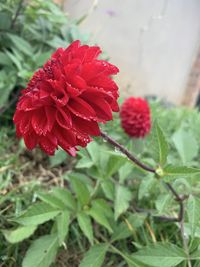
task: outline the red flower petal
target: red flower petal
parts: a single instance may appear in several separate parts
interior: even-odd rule
[[[38,139],[37,135],[32,131],[29,132],[25,134],[24,135],[24,139],[25,145],[26,145],[28,149],[32,150],[37,145]]]
[[[86,89],[87,85],[84,79],[81,77],[77,75],[72,76],[69,80],[68,78],[68,80],[73,87],[81,89]]]
[[[89,47],[86,53],[85,54],[83,61],[85,63],[90,62],[97,58],[101,52],[101,49],[100,48],[95,46],[96,47]]]
[[[53,127],[55,120],[56,108],[51,106],[46,106],[45,109],[45,113],[47,121],[47,127],[48,131],[51,131]]]
[[[105,61],[96,60],[96,61],[88,63],[83,65],[81,72],[81,76],[88,82],[91,80],[96,79],[100,76],[102,77],[102,75],[106,77],[108,76],[106,75],[113,75],[117,73],[119,71],[118,68],[111,64]]]
[[[112,118],[112,111],[110,106],[104,99],[99,97],[99,98],[92,97],[90,96],[91,97],[87,99],[87,101],[92,107],[95,111],[96,112],[96,116],[98,119],[98,121],[102,121],[102,122],[113,119]]]
[[[22,97],[20,102],[18,102],[17,108],[18,110],[22,110],[27,111],[33,110],[37,107],[34,107],[32,103],[32,99],[29,97]]]
[[[73,87],[69,84],[67,82],[67,89],[68,95],[72,98],[76,97],[81,94],[81,91],[78,89]]]
[[[70,155],[74,157],[76,156],[76,153],[77,149],[73,147],[69,147],[71,148],[66,149],[66,152]]]
[[[24,115],[24,112],[19,110],[17,110],[14,115],[13,118],[14,123],[17,124],[19,122],[20,122]]]
[[[58,146],[59,145],[65,150],[69,148],[70,147],[75,147],[76,145],[76,140],[75,133],[74,133],[71,131],[63,128],[59,126],[56,126],[54,129],[54,134],[57,138],[58,142]]]
[[[77,40],[75,41],[65,49],[65,53],[69,53],[75,51],[76,51],[76,48],[77,50],[79,46],[80,48],[80,42],[81,41]]]
[[[41,148],[42,149],[49,155],[54,155],[55,151],[57,147],[58,146],[54,146],[56,145],[52,143],[50,139],[47,138],[47,136],[41,136],[40,139],[39,144]]]
[[[68,110],[59,109],[58,111],[57,109],[56,118],[56,119],[59,125],[63,128],[64,128],[68,129],[72,127],[72,121],[71,116]]]
[[[87,102],[80,98],[74,98],[69,101],[68,106],[69,110],[75,115],[85,119],[88,120],[89,120],[96,117],[96,114],[94,110]]]
[[[88,80],[88,85],[96,87],[104,88],[104,90],[108,90],[112,91],[113,90],[117,90],[118,88],[116,84],[110,77],[104,75],[100,75],[96,77],[92,79],[91,78],[89,82]]]
[[[28,115],[24,116],[23,116],[19,123],[19,130],[21,134],[26,134],[30,129],[30,120]]]
[[[100,130],[98,125],[97,122],[91,121],[87,121],[81,118],[73,116],[73,127],[75,127],[77,131],[82,133],[83,134],[87,132],[89,135],[98,136],[100,135]]]
[[[44,110],[42,109],[38,109],[40,110],[36,110],[32,115],[32,118],[31,123],[34,130],[36,134],[41,135],[45,135],[48,129],[49,125],[48,126],[47,121]]]

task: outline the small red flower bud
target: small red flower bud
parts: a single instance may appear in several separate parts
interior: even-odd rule
[[[122,105],[120,111],[121,123],[122,127],[127,134],[132,137],[139,138],[143,137],[149,133],[151,128],[151,119],[150,108],[148,103],[145,99],[139,98],[129,97],[131,98],[126,99]]]

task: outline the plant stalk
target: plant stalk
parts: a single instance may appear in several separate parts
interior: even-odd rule
[[[190,258],[188,245],[187,240],[185,236],[184,223],[184,215],[185,211],[184,204],[184,200],[189,196],[182,195],[184,196],[180,196],[172,186],[171,184],[167,183],[165,183],[167,187],[175,197],[175,199],[178,203],[179,202],[180,207],[179,214],[177,220],[179,223],[181,235],[183,243],[183,245],[185,252],[187,256],[188,267],[192,267],[191,260]]]
[[[21,9],[23,5],[23,1],[25,0],[20,0],[18,4],[18,6],[14,17],[11,23],[10,28],[11,29],[13,29],[15,25],[15,23],[17,19],[18,15],[19,16]]]
[[[154,173],[156,172],[156,170],[146,165],[140,161],[133,155],[123,146],[109,136],[104,132],[101,131],[101,136],[102,136],[104,140],[108,141],[109,143],[115,147],[121,152],[124,154],[133,162],[138,166],[143,169],[149,172]]]
[[[185,239],[184,228],[184,211],[185,213],[184,204],[184,200],[189,196],[183,195],[184,196],[179,195],[170,183],[166,182],[167,183],[164,183],[168,190],[174,195],[175,199],[179,204],[180,207],[178,217],[155,216],[156,218],[161,220],[164,221],[178,222],[180,226],[180,230],[182,238],[184,249],[187,256],[188,266],[188,267],[192,267],[190,258],[189,254],[189,250],[186,238]],[[146,165],[139,160],[133,155],[123,146],[109,136],[104,132],[101,131],[101,135],[103,139],[107,141],[125,155],[135,164],[141,168],[147,171],[152,173],[156,173],[156,170]]]

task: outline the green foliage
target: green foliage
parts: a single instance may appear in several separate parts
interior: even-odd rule
[[[183,250],[176,246],[168,243],[162,244],[157,243],[157,244],[146,247],[133,254],[133,258],[134,258],[141,262],[150,266],[161,267],[159,266],[168,267],[172,267],[176,266],[187,258]]]
[[[65,240],[68,233],[70,221],[70,212],[67,210],[63,210],[65,211],[62,211],[60,215],[56,217],[57,231],[58,238],[59,240],[59,244],[62,245]]]
[[[32,226],[21,226],[16,229],[12,230],[6,230],[2,231],[7,241],[11,243],[16,243],[20,242],[29,237],[33,234],[36,229],[36,226],[34,225]]]
[[[166,139],[162,130],[156,121],[153,126],[152,133],[151,131],[152,139],[152,150],[154,150],[155,155],[155,159],[157,163],[158,163],[162,166],[166,163],[168,154],[168,144]]]
[[[75,22],[70,21],[69,19],[52,0],[48,1],[38,0],[32,0],[27,2],[22,0],[2,0],[0,3],[0,97],[0,108],[5,107],[9,100],[12,101],[13,96],[18,94],[21,89],[25,87],[27,83],[34,71],[41,67],[55,49],[59,47],[67,47],[74,39],[80,39],[85,41],[85,37],[80,34],[76,25]]]
[[[45,203],[36,203],[31,206],[20,216],[16,219],[17,222],[21,224],[26,226],[33,225],[38,225],[50,220],[57,216],[60,212],[61,211],[59,208],[55,208]]]
[[[58,239],[57,235],[53,234],[55,235],[48,235],[41,237],[33,242],[26,254],[22,264],[22,267],[48,267],[55,258],[58,246]]]
[[[186,131],[183,127],[176,131],[172,137],[172,139],[177,150],[184,164],[191,162],[193,158],[195,158],[198,154],[199,145],[195,137],[192,132],[193,131]]]
[[[188,200],[187,207],[187,211],[189,224],[191,229],[191,236],[194,237],[195,233],[199,223],[200,219],[200,199],[191,195]]]
[[[103,263],[107,249],[108,249],[108,244],[97,244],[99,245],[94,245],[86,254],[83,260],[79,266],[80,267],[101,267]]]
[[[115,216],[115,220],[117,220],[119,216],[127,210],[129,206],[129,203],[132,197],[132,195],[128,188],[125,187],[120,185],[117,185],[115,189],[115,195],[114,206]]]
[[[104,126],[106,132],[115,137],[144,163],[151,167],[156,169],[156,174],[146,172],[139,168],[118,151],[113,149],[107,142],[103,142],[100,138],[96,139],[85,148],[80,150],[76,159],[69,158],[63,151],[58,151],[54,157],[50,159],[43,156],[39,151],[28,152],[24,150],[23,146],[17,147],[12,138],[13,133],[8,129],[2,129],[0,136],[1,140],[0,145],[0,203],[1,207],[0,216],[0,258],[5,266],[14,267],[61,267],[65,266],[118,267],[171,267],[175,266],[186,267],[188,263],[188,256],[192,266],[198,267],[200,256],[199,250],[200,242],[200,202],[199,198],[200,190],[199,174],[200,156],[199,150],[200,138],[200,116],[198,112],[181,108],[165,109],[156,103],[152,103],[152,112],[155,123],[149,136],[142,140],[131,140],[119,128],[120,122],[117,116],[111,125]],[[184,202],[185,211],[183,225],[185,238],[188,245],[188,251],[185,250],[180,229],[180,223],[160,221],[157,216],[179,217],[179,204],[164,184],[169,181],[180,195],[186,195]]]
[[[92,226],[91,219],[86,213],[82,212],[81,212],[77,214],[77,217],[78,223],[85,236],[86,236],[92,245],[93,245],[93,241],[94,239],[93,234],[93,230]]]

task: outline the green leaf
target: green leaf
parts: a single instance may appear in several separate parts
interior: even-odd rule
[[[16,243],[20,242],[29,237],[33,234],[37,227],[38,226],[25,226],[21,227],[16,228],[18,229],[12,230],[4,230],[2,231],[7,241],[11,243]]]
[[[73,177],[73,179],[71,179],[71,183],[74,191],[75,192],[78,199],[83,206],[88,204],[90,199],[90,195],[89,191],[87,187],[82,181],[77,178]]]
[[[119,176],[120,182],[124,182],[125,178],[126,180],[127,178],[131,173],[133,169],[133,164],[129,162],[126,162],[119,170]]]
[[[52,52],[51,51],[47,51],[49,52],[39,53],[39,54],[35,56],[35,61],[37,64],[37,66],[42,66],[51,56]],[[64,159],[64,155],[66,156],[65,159],[67,156],[66,152],[62,150],[61,149],[55,154],[59,154],[58,158],[59,157],[61,157],[62,157],[63,161]],[[50,163],[52,158],[52,161],[56,160],[55,161],[58,159],[54,159],[54,156],[52,157],[50,157]],[[61,153],[60,154],[61,150],[63,153]],[[55,155],[56,158],[57,156],[58,155]],[[60,155],[61,154],[63,155],[61,156],[60,156]]]
[[[50,40],[47,40],[46,43],[47,44],[51,46],[52,48],[57,49],[59,47],[65,47],[66,45],[66,41],[57,36],[54,36],[54,38]]]
[[[10,28],[12,20],[12,14],[9,12],[7,12],[4,10],[0,12],[0,30],[8,30]]]
[[[193,253],[190,255],[190,258],[193,260],[197,260],[199,264],[200,262],[200,250],[199,249],[197,250]]]
[[[89,250],[85,255],[85,256],[79,266],[80,267],[101,267],[104,261],[105,256],[108,249],[108,244],[97,244],[99,245],[95,245],[89,249]]]
[[[9,66],[12,65],[12,62],[8,55],[4,54],[6,53],[0,52],[0,65],[5,65]]]
[[[172,178],[181,177],[189,177],[200,173],[200,169],[194,168],[193,167],[179,166],[168,165],[163,169],[164,173],[164,176],[167,177],[174,177]]]
[[[134,258],[130,255],[127,255],[123,254],[123,257],[124,259],[127,263],[129,267],[149,267],[149,264],[148,266],[143,264]]]
[[[100,146],[94,141],[92,142],[90,142],[87,146],[87,150],[92,160],[95,164],[98,164],[99,158],[99,153],[96,152],[99,151],[100,151]]]
[[[147,264],[154,267],[161,267],[159,266],[166,267],[172,267],[176,266],[186,259],[187,258],[183,250],[175,245],[167,243],[163,244],[159,243],[154,244],[156,245],[151,245],[147,247],[145,247],[132,255],[135,259],[145,264]]]
[[[33,52],[33,50],[31,46],[26,40],[21,37],[18,36],[14,34],[8,33],[7,35],[11,41],[12,41],[14,46],[16,46],[16,48],[24,53],[29,56],[32,56]]]
[[[117,220],[119,216],[127,210],[129,206],[129,203],[132,197],[132,195],[128,188],[125,187],[121,185],[116,185],[115,191],[115,195],[114,208],[115,220]]]
[[[93,230],[91,221],[90,217],[86,214],[82,212],[81,212],[77,214],[77,219],[80,227],[84,234],[88,239],[93,246]]]
[[[24,225],[38,225],[50,220],[51,219],[52,219],[60,213],[61,211],[45,203],[36,203],[28,208],[22,215],[15,220],[16,221],[21,224]]]
[[[92,182],[90,177],[88,177],[88,175],[78,172],[73,172],[75,171],[71,172],[66,176],[66,179],[70,182],[75,179],[77,179],[81,181],[82,183],[86,185],[90,192],[91,191],[92,193],[93,189],[93,185],[94,186],[93,182]]]
[[[70,191],[64,188],[53,188],[52,190],[52,194],[58,199],[62,201],[66,208],[68,208],[74,211],[76,210],[76,202]]]
[[[194,236],[192,235],[191,226],[189,223],[184,223],[184,230],[186,234],[187,235],[193,237],[191,238],[195,237],[199,238],[196,240],[199,240],[200,236],[200,227],[198,226],[195,227],[195,231]]]
[[[55,208],[60,209],[62,209],[66,208],[65,202],[64,204],[63,201],[58,198],[57,197],[53,195],[53,193],[37,192],[37,197],[44,202]]]
[[[186,131],[185,129],[181,128],[172,136],[172,139],[179,154],[183,162],[183,163],[187,163],[193,160],[193,158],[197,156],[199,147],[199,145],[195,138],[195,137],[191,131]]]
[[[155,152],[156,159],[158,163],[162,166],[166,163],[168,154],[168,144],[165,136],[162,130],[158,124],[157,122],[154,123],[153,132],[153,143],[152,148]]]
[[[105,180],[102,182],[101,181],[101,186],[104,193],[107,198],[113,201],[115,196],[115,190],[114,183],[110,180],[107,179]]]
[[[50,157],[49,159],[50,161],[51,167],[53,167],[57,166],[66,161],[67,157],[67,153],[63,150],[60,149],[56,151],[55,155]]]
[[[16,77],[14,72],[12,71],[9,72],[9,74],[10,76],[8,80],[8,76],[7,73],[4,70],[0,71],[0,103],[0,108],[4,106],[8,100],[9,96],[15,85],[16,81]]]
[[[35,240],[29,248],[26,254],[22,264],[22,267],[49,267],[52,262],[54,261],[57,251],[58,247],[59,247],[57,235],[45,235],[47,236],[43,236],[40,238]]]
[[[135,213],[136,214],[131,214],[121,223],[115,227],[114,228],[114,232],[112,236],[112,241],[114,241],[124,239],[134,234],[137,228],[141,227],[144,223],[144,221],[146,217],[146,215]]]
[[[111,227],[107,218],[109,215],[110,217],[110,211],[108,206],[108,204],[106,208],[103,203],[97,201],[93,201],[92,204],[92,206],[87,212],[90,216],[94,218],[94,220],[103,226],[110,232],[112,233],[113,231]]]
[[[195,261],[194,267],[200,267],[200,261],[196,262]]]
[[[195,232],[198,225],[199,225],[200,217],[200,199],[191,195],[190,196],[187,203],[187,210],[188,218],[191,229],[191,233],[194,238],[194,236]]]
[[[140,200],[144,197],[149,197],[151,190],[156,187],[157,181],[152,175],[147,175],[147,176],[143,178],[139,186],[138,195],[139,200]]]
[[[91,159],[84,157],[82,159],[78,160],[77,165],[76,163],[76,168],[80,168],[78,169],[85,168],[89,168],[93,166],[94,164],[94,163]]]
[[[92,201],[92,207],[95,207],[93,208],[98,210],[108,218],[111,219],[113,219],[114,216],[113,213],[111,206],[103,199],[102,198],[100,199],[96,199]]]
[[[23,69],[21,62],[14,54],[9,51],[5,51],[5,52],[7,55],[16,66],[19,71]]]
[[[133,233],[126,223],[124,222],[120,223],[116,228],[115,226],[114,231],[112,237],[112,241],[116,241],[125,239],[131,236]]]
[[[170,210],[168,209],[172,199],[170,194],[160,194],[156,200],[155,203],[157,211],[158,209],[159,214],[163,214],[168,211],[167,210],[167,209]]]
[[[105,167],[104,177],[107,178],[111,177],[116,173],[117,173],[121,166],[125,164],[126,161],[127,163],[127,158],[123,155],[120,154],[120,151],[119,153],[113,152],[108,152],[109,154],[109,160],[107,162],[106,169]]]
[[[70,220],[70,215],[69,211],[63,211],[61,214],[56,217],[56,221],[58,233],[59,244],[61,245],[64,241],[68,233]]]

